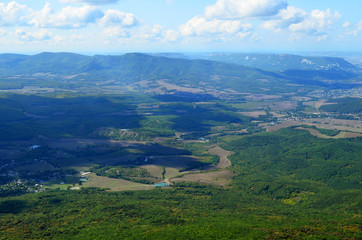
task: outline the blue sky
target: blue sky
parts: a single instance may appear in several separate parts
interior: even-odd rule
[[[83,53],[165,52],[284,52],[329,51],[362,51],[362,19],[361,15],[362,1],[356,0],[333,1],[329,0],[193,0],[53,0],[43,1],[13,0],[11,1],[0,1],[0,52],[31,53],[46,51],[58,52],[63,51]]]

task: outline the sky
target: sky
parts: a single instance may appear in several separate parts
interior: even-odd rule
[[[129,52],[268,52],[279,53],[317,51],[337,51],[362,52],[362,18],[361,14],[362,0],[200,0],[54,0],[42,1],[17,0],[15,1],[0,1],[0,53],[35,53],[47,51],[56,52],[72,52],[92,54],[115,54]]]

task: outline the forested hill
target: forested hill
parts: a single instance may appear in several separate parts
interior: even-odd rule
[[[265,77],[265,73],[258,69],[231,64],[206,60],[191,60],[162,57],[158,57],[137,53],[130,53],[118,56],[114,55],[108,56],[102,55],[88,56],[71,53],[42,53],[32,56],[12,54],[0,54],[0,74],[4,76],[17,75],[30,75],[38,73],[67,74],[95,73],[100,72],[104,73],[111,72],[124,76],[135,75],[142,76],[146,75],[150,77],[155,76],[159,79],[163,77],[173,77],[177,75],[181,78],[188,75],[209,76],[215,74],[242,76],[247,76],[252,75],[256,77]]]
[[[155,56],[137,53],[130,53],[122,55],[102,55],[88,56],[71,53],[42,53],[35,55],[0,54],[0,77],[7,82],[3,84],[16,83],[15,79],[23,79],[21,83],[31,80],[45,87],[51,87],[55,84],[63,83],[75,87],[84,84],[89,86],[96,82],[96,86],[108,84],[110,80],[115,85],[127,85],[146,80],[151,84],[158,84],[157,80],[165,80],[169,83],[185,85],[204,89],[206,85],[218,90],[228,88],[242,91],[259,92],[263,89],[269,89],[275,92],[286,91],[287,83],[294,83],[308,85],[332,87],[342,80],[344,86],[348,86],[346,80],[358,78],[358,73],[352,71],[336,70],[290,70],[282,72],[263,70],[251,67],[217,61],[198,59],[193,60],[182,58]],[[54,80],[51,85],[46,80],[48,79]],[[332,82],[326,82],[329,78]]]

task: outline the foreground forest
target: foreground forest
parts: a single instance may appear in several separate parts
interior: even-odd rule
[[[271,134],[260,134],[235,140],[228,144],[229,148],[237,153],[232,156],[232,170],[235,174],[231,186],[226,188],[194,183],[178,183],[173,185],[171,189],[157,189],[146,191],[109,192],[94,188],[83,188],[77,191],[65,191],[55,190],[15,197],[2,198],[0,205],[1,219],[1,231],[4,239],[67,239],[71,238],[84,239],[116,239],[237,239],[241,238],[254,239],[262,238],[269,239],[300,239],[304,238],[317,239],[358,239],[362,236],[360,226],[360,214],[362,199],[360,188],[362,144],[360,140],[323,140],[310,136],[308,132],[301,130],[285,129]]]
[[[87,57],[81,55],[44,53],[35,56],[15,55],[0,55],[3,66],[0,70],[4,77],[0,77],[0,239],[361,239],[362,180],[362,139],[360,70],[339,58],[312,58],[318,64],[309,69],[297,63],[305,57],[287,56],[274,56],[275,61],[292,59],[295,69],[282,69],[286,72],[272,72],[234,64],[241,56],[215,56],[227,63],[160,57],[136,54],[114,57],[101,56]],[[336,62],[342,65],[340,69],[325,69],[313,78],[307,77],[322,66]],[[291,77],[298,71],[303,71],[303,77]],[[5,65],[12,62],[10,70]],[[68,62],[74,57],[74,65]]]

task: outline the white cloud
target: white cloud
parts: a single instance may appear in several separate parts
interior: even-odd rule
[[[7,33],[5,30],[1,29],[0,30],[0,37],[3,36],[5,36]]]
[[[177,31],[173,30],[168,30],[164,32],[163,36],[164,38],[162,39],[166,42],[176,42],[179,38],[179,33]]]
[[[130,37],[130,35],[123,27],[117,26],[110,26],[112,27],[105,28],[103,31],[104,36],[107,38],[126,38]]]
[[[183,36],[202,36],[215,35],[236,34],[236,33],[248,30],[252,27],[250,23],[243,23],[237,20],[219,20],[217,19],[209,20],[202,17],[194,17],[185,24],[180,26],[180,31]]]
[[[7,4],[1,3],[0,4],[0,25],[6,26],[9,25],[17,24],[23,21],[24,20],[24,16],[28,14],[31,10],[25,5],[21,5],[14,1],[13,1]]]
[[[297,8],[293,6],[289,6],[285,9],[282,9],[276,17],[275,15],[275,19],[269,20],[262,23],[262,27],[272,30],[279,30],[287,28],[292,24],[294,24],[299,23],[303,21],[307,15],[307,13],[301,9]]]
[[[26,31],[22,28],[17,28],[15,33],[18,38],[22,41],[42,41],[51,39],[52,33],[47,30],[43,29],[41,29],[38,31],[32,32],[28,32]]]
[[[60,0],[60,2],[65,3],[83,4],[100,5],[104,5],[109,4],[116,3],[120,0]]]
[[[127,13],[116,10],[110,9],[106,11],[104,15],[99,21],[100,24],[104,26],[113,25],[120,25],[126,27],[132,27],[137,25],[138,24],[138,20],[135,16],[135,15],[131,13]]]
[[[343,35],[343,37],[349,36],[353,36],[355,37],[359,36],[362,32],[362,21],[360,21],[356,24],[353,24],[349,22],[348,23],[348,27],[345,28],[348,28],[348,32],[347,30]],[[345,22],[344,26],[346,24]]]
[[[357,24],[357,29],[358,31],[362,31],[362,21],[359,21]]]
[[[73,7],[71,6],[66,7],[57,12],[53,13],[49,3],[46,3],[43,9],[39,11],[33,13],[31,19],[31,20],[27,23],[36,27],[47,28],[76,28],[85,27],[87,24],[96,22],[100,18],[104,16],[104,14],[99,8],[92,6]]]
[[[291,39],[301,39],[303,35],[317,36],[316,40],[319,41],[325,40],[327,37],[327,32],[332,26],[335,21],[340,18],[340,14],[337,11],[333,12],[329,9],[325,10],[326,11],[315,9],[309,14],[303,10],[292,6],[288,6],[287,8],[280,11],[278,15],[274,16],[271,20],[266,21],[261,24],[262,27],[271,30],[280,32],[285,31],[290,34],[294,34],[299,36],[291,36]]]
[[[140,29],[139,36],[140,39],[143,39],[151,41],[166,42],[175,42],[179,40],[180,34],[176,31],[171,29],[165,30],[163,26],[157,24],[150,27],[152,28],[145,26],[144,27]]]
[[[309,34],[313,34],[322,35],[329,29],[330,29],[335,20],[340,19],[340,15],[337,11],[331,12],[330,8],[325,11],[316,9],[312,11],[309,15],[305,17],[303,21],[299,22],[300,23],[291,24],[288,29],[292,32],[300,32]]]
[[[286,8],[287,4],[286,0],[218,0],[214,5],[208,6],[205,10],[205,16],[209,18],[233,19],[237,18],[254,17],[258,17],[271,16],[276,14],[282,9]]]
[[[353,24],[351,22],[347,21],[345,22],[344,22],[342,26],[345,28],[347,28],[351,26]]]

